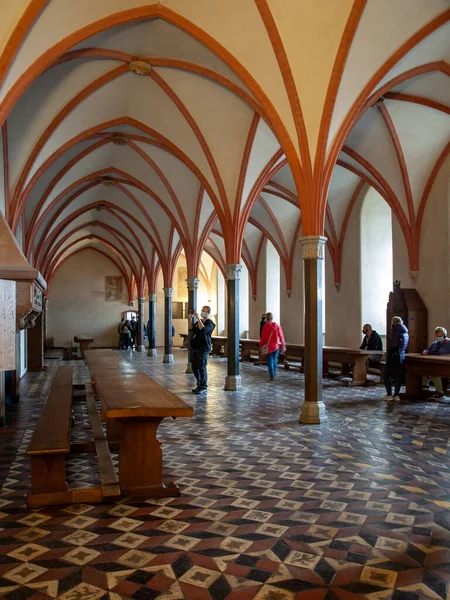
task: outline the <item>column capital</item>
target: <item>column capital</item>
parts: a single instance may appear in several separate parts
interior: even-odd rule
[[[149,293],[148,296],[148,300],[153,302],[156,301],[157,297],[157,294],[155,293]]]
[[[163,289],[165,298],[166,297],[172,297],[173,293],[173,288],[171,287],[164,287]]]
[[[311,259],[318,259],[323,260],[325,255],[325,245],[327,241],[327,238],[323,236],[305,236],[300,238],[300,242],[302,247],[302,257],[304,260]]]
[[[139,303],[144,303],[145,301],[145,297],[139,297],[137,298],[138,302]]]
[[[229,280],[239,280],[240,278],[240,274],[242,269],[242,265],[240,264],[227,264],[225,265],[226,273],[226,279]]]
[[[187,287],[188,291],[193,291],[198,290],[199,285],[200,281],[199,278],[195,277],[196,278],[188,278],[186,279]]]

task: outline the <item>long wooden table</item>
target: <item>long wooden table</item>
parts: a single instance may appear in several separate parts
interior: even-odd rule
[[[345,347],[323,346],[323,369],[326,373],[328,369],[328,363],[333,362],[342,364],[344,374],[348,371],[347,367],[352,365],[353,369],[351,375],[351,385],[366,385],[367,381],[367,361],[371,356],[376,355],[383,356],[383,351],[373,351],[354,349]],[[293,359],[303,363],[305,355],[305,346],[298,344],[287,344],[284,359],[284,364],[286,368],[291,367],[290,363]]]
[[[164,484],[162,477],[162,454],[161,445],[157,438],[157,429],[161,421],[167,417],[192,417],[194,413],[193,408],[181,399],[145,374],[138,371],[111,350],[90,350],[85,353],[95,390],[101,402],[103,417],[108,420],[118,420],[123,428],[119,448],[119,483],[122,494],[126,495],[156,497],[165,497],[180,496],[180,491],[175,483]]]
[[[349,373],[351,380],[350,385],[366,385],[368,381],[367,378],[367,367],[366,363],[369,358],[375,355],[381,356],[385,353],[381,351],[373,351],[354,349],[343,347],[323,346],[323,356],[324,372],[328,371],[328,363],[333,362],[342,364],[343,370],[343,375]],[[279,355],[279,364],[283,364],[286,370],[295,365],[302,369],[305,353],[305,346],[302,344],[296,344],[288,343],[286,346],[286,352]],[[266,362],[264,358],[259,356],[260,344],[260,340],[253,338],[244,338],[239,340],[241,352],[241,361],[252,360],[252,356],[256,356],[255,362],[262,364]],[[226,355],[228,338],[225,336],[212,336],[212,354]],[[181,338],[182,337],[187,339],[187,334],[180,334]],[[352,367],[352,371],[350,374],[350,367]]]
[[[424,394],[422,390],[422,375],[450,378],[450,355],[427,355],[408,353],[405,358],[404,364],[406,371],[406,398],[413,400],[417,400],[423,398]]]

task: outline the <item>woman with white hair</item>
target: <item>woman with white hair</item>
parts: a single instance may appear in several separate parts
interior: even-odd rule
[[[435,335],[435,339],[431,345],[427,349],[423,351],[423,355],[443,355],[450,354],[450,340],[447,336],[447,330],[443,327],[439,326],[434,329]],[[436,391],[432,398],[440,398],[444,397],[442,379],[437,376],[432,376],[431,379]],[[424,388],[428,388],[428,377],[423,375],[422,384]]]
[[[391,334],[388,343],[386,358],[386,363],[384,371],[384,381],[386,389],[386,402],[389,403],[401,401],[399,395],[402,382],[402,365],[404,361],[409,339],[409,335],[408,330],[399,316],[394,316],[391,320]],[[391,378],[394,378],[394,396],[392,396],[392,387]]]

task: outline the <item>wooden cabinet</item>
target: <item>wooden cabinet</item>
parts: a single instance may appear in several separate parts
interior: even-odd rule
[[[427,339],[428,335],[428,318],[427,309],[416,289],[402,289],[398,280],[394,284],[393,292],[390,293],[387,308],[387,339],[390,340],[391,324],[391,320],[393,316],[398,316],[402,318],[404,323],[409,331],[409,341],[408,352],[413,353],[421,352],[428,347]]]

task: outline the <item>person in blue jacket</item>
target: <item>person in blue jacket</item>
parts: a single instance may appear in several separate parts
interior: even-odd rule
[[[386,389],[386,402],[389,403],[401,401],[399,395],[402,382],[403,364],[409,341],[409,333],[400,316],[394,316],[391,320],[391,335],[388,343],[386,355],[386,363],[384,371],[384,381]],[[391,378],[394,378],[394,396],[392,396],[392,387]]]
[[[439,326],[434,329],[435,335],[435,339],[431,345],[427,349],[423,351],[423,355],[443,355],[450,354],[450,340],[447,336],[447,330],[443,327]],[[431,376],[430,378],[435,388],[436,392],[432,397],[435,398],[440,398],[444,397],[442,379],[438,376]],[[423,375],[422,381],[422,385],[424,388],[428,388],[428,377]]]

